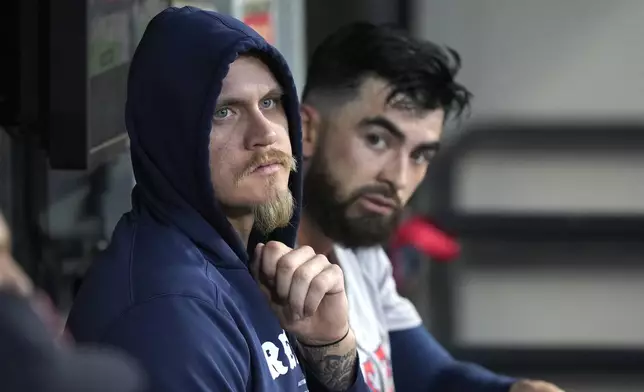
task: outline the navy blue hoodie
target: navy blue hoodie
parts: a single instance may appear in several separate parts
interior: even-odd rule
[[[77,340],[118,346],[136,357],[148,372],[152,391],[194,392],[209,391],[325,391],[313,376],[306,377],[287,336],[249,272],[249,253],[258,241],[276,240],[293,247],[298,224],[301,195],[301,174],[291,174],[289,184],[298,207],[289,225],[264,238],[254,231],[247,247],[243,244],[215,201],[210,178],[208,144],[215,104],[229,66],[240,54],[251,52],[263,59],[284,89],[284,102],[293,152],[301,166],[301,132],[297,95],[290,72],[282,56],[251,29],[232,17],[187,7],[166,9],[150,22],[134,56],[129,75],[126,121],[131,143],[132,162],[137,183],[132,194],[132,210],[122,217],[113,234],[110,246],[89,270],[69,317],[68,328]],[[368,391],[359,371],[351,391]]]

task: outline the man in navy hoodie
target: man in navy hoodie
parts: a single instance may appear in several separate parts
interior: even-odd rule
[[[445,392],[561,392],[556,386],[541,381],[519,380],[496,374],[478,366],[456,360],[426,330],[413,304],[398,294],[390,261],[381,246],[393,233],[405,205],[423,179],[439,147],[445,119],[460,115],[469,105],[471,93],[454,79],[461,65],[458,54],[390,27],[357,23],[342,28],[327,38],[315,51],[310,62],[302,107],[304,156],[307,162],[304,184],[304,207],[298,243],[313,246],[317,252],[326,254],[344,270],[352,326],[356,333],[362,368],[365,379],[374,392],[404,391]]]
[[[136,357],[147,371],[152,391],[194,392],[229,391],[367,391],[358,363],[355,336],[349,325],[342,270],[308,247],[293,250],[301,200],[301,174],[295,172],[301,162],[301,135],[298,102],[293,80],[282,56],[249,27],[228,16],[187,7],[166,9],[150,22],[134,56],[129,75],[126,122],[131,142],[132,162],[137,183],[132,196],[133,209],[122,217],[114,232],[110,246],[89,271],[70,314],[68,326],[76,340],[118,346]]]

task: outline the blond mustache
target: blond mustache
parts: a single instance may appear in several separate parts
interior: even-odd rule
[[[238,176],[237,182],[250,175],[256,169],[261,166],[272,164],[278,164],[286,168],[291,172],[297,172],[297,160],[292,156],[276,150],[272,150],[262,155],[255,156],[247,168],[242,174]]]

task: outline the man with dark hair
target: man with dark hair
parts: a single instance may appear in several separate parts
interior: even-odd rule
[[[324,253],[344,271],[350,307],[350,322],[356,334],[363,373],[373,391],[408,391],[553,392],[561,390],[549,383],[515,379],[497,375],[478,366],[457,361],[448,354],[422,325],[421,319],[412,304],[397,293],[389,260],[380,245],[388,239],[399,222],[403,208],[423,179],[438,148],[446,119],[460,116],[468,107],[472,94],[454,79],[460,68],[460,58],[456,52],[412,37],[392,27],[358,23],[344,27],[326,39],[316,50],[311,60],[301,109],[303,121],[303,155],[305,160],[304,207],[298,238],[299,245],[310,245],[319,253]]]

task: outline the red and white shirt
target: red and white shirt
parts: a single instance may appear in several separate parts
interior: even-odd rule
[[[356,336],[361,365],[364,377],[373,392],[393,392],[394,388],[389,337],[389,332],[414,328],[422,325],[422,320],[412,303],[398,294],[389,258],[381,247],[375,247],[356,250],[347,249],[336,245],[334,251],[339,264],[343,269],[349,305],[349,321]]]

